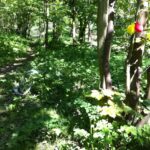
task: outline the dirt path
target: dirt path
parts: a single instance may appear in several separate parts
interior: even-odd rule
[[[27,52],[29,53],[24,57],[16,59],[14,62],[9,64],[5,66],[0,68],[0,75],[2,75],[10,73],[12,71],[14,71],[18,68],[25,65],[28,61],[32,61],[35,57],[36,55],[37,54],[32,51],[29,51],[31,52]]]
[[[9,64],[5,66],[0,68],[0,80],[1,80],[5,78],[5,74],[6,75],[12,72],[12,71],[16,71],[18,68],[22,67],[28,63],[28,62],[33,60],[37,55],[34,51],[29,51],[26,55],[25,57],[19,58],[14,61],[14,62]],[[9,102],[7,94],[3,93],[3,84],[0,83],[0,118],[2,114],[3,115],[7,114],[7,109],[6,111],[5,105],[6,103],[10,103]]]

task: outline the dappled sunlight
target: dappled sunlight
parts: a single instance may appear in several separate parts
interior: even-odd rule
[[[150,144],[150,103],[149,99],[150,95],[150,52],[149,9],[149,0],[132,0],[128,1],[116,0],[71,0],[67,1],[59,0],[2,0],[0,3],[0,150],[127,150],[149,150]]]

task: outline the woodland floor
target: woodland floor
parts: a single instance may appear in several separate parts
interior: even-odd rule
[[[12,99],[10,96],[13,91],[7,91],[8,88],[9,90],[9,85],[10,87],[8,80],[11,79],[13,80],[13,77],[21,71],[19,70],[25,70],[25,69],[29,64],[29,63],[33,61],[37,55],[36,54],[33,50],[30,49],[30,51],[27,51],[26,55],[23,57],[17,58],[13,61],[15,62],[8,63],[0,68],[0,123],[1,121],[0,126],[1,130],[4,127],[7,131],[9,126],[11,128],[14,128],[10,126],[14,123],[12,122],[8,122],[10,121],[9,119],[11,118],[9,113],[10,113],[7,109],[7,105],[9,105],[11,103]],[[5,132],[5,136],[3,132],[2,133],[0,132],[1,137],[0,140],[0,150],[4,150],[6,145],[7,148],[7,145],[9,150],[9,146],[7,144],[8,136],[11,136],[8,134],[7,136],[7,132]],[[14,119],[16,119],[15,117]]]
[[[44,51],[42,47],[28,51],[24,57],[19,57],[12,62],[2,66],[0,69],[0,150],[54,150],[55,147],[61,143],[66,143],[69,145],[71,141],[75,146],[77,143],[71,140],[74,127],[89,130],[89,122],[87,114],[82,106],[88,106],[89,103],[85,101],[85,94],[90,91],[98,87],[99,79],[97,59],[97,53],[96,48],[84,45],[78,47],[66,46],[59,47],[55,50]],[[122,76],[124,73],[124,63],[125,57],[124,52],[116,52],[112,54],[111,66],[113,84],[120,92],[124,91],[124,77]],[[16,83],[20,85],[19,88],[23,89],[23,92],[29,89],[29,93],[25,94],[18,94],[13,91]],[[60,136],[55,136],[60,133]]]

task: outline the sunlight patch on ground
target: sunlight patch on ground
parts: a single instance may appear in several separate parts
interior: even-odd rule
[[[48,110],[46,110],[46,112],[51,118],[55,119],[59,119],[61,117],[57,114],[56,110],[52,109]]]
[[[5,74],[0,74],[0,78],[4,78],[5,76]]]

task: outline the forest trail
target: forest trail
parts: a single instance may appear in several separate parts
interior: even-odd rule
[[[25,66],[28,62],[33,61],[34,59],[37,55],[37,53],[33,50],[31,50],[27,52],[26,56],[18,58],[13,62],[10,63],[0,68],[0,79],[1,81],[5,79],[6,77],[6,75],[10,74],[12,72],[18,71],[16,70],[18,69]],[[3,85],[4,87],[3,83],[0,83],[0,104],[1,102],[0,107],[0,115],[7,113],[6,108],[5,110],[5,106],[6,100],[8,103],[8,99],[9,99],[7,95],[4,91],[5,91]]]
[[[14,71],[20,67],[24,66],[27,62],[31,61],[35,58],[36,54],[34,51],[29,51],[25,57],[18,58],[13,62],[4,66],[0,68],[0,77],[1,77],[13,71]]]

